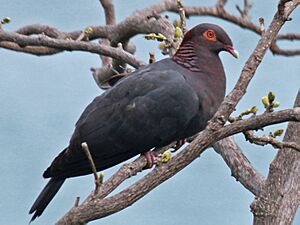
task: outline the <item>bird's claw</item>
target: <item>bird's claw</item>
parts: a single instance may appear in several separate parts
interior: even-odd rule
[[[148,152],[142,154],[146,157],[147,161],[147,163],[145,167],[142,169],[149,169],[153,167],[153,165],[157,163],[158,159],[158,154],[156,152],[152,151],[148,151]]]

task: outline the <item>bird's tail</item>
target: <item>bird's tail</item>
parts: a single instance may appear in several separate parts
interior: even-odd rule
[[[34,214],[30,222],[34,221],[33,220],[41,215],[47,206],[54,197],[60,188],[63,184],[65,180],[66,179],[62,179],[52,178],[50,180],[39,195],[37,199],[36,199],[29,212],[29,214],[35,213]]]

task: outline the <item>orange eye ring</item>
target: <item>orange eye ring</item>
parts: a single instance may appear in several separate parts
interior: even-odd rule
[[[212,30],[206,30],[208,31],[204,32],[204,36],[207,40],[212,41],[216,41],[216,36],[214,31]]]

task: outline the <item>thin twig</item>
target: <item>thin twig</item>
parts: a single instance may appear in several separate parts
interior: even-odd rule
[[[100,180],[97,174],[97,170],[95,165],[91,154],[87,143],[85,142],[81,143],[82,149],[86,155],[91,168],[91,170],[93,173],[95,181],[95,191],[96,193],[99,189],[100,185],[101,185]]]
[[[75,204],[74,202],[74,207],[78,207],[80,202],[80,197],[76,197]]]
[[[239,5],[236,5],[236,7],[239,12],[241,16],[241,17],[246,18],[250,19],[249,18],[249,12],[252,7],[252,2],[251,4],[250,0],[244,0],[244,6],[242,10]]]
[[[251,143],[252,143],[263,146],[269,144],[278,149],[286,148],[290,148],[300,152],[300,146],[298,145],[294,142],[283,142],[276,140],[276,138],[269,136],[256,136],[253,131],[246,131],[242,133],[244,133],[246,140],[247,140]]]

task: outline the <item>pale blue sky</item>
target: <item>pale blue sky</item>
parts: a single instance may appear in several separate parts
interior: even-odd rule
[[[100,66],[100,61],[98,55],[76,52],[59,54],[54,56],[38,57],[0,49],[0,91],[0,141],[2,150],[0,176],[1,180],[0,187],[0,224],[20,225],[28,223],[30,219],[27,212],[46,182],[41,175],[52,160],[67,144],[76,121],[87,104],[101,92],[95,83],[89,70],[90,67]],[[128,209],[92,224],[105,224],[120,225],[126,223],[133,225],[167,224],[172,225],[192,224],[221,225],[252,224],[252,216],[249,207],[254,197],[234,179],[224,162],[214,151],[208,150],[183,171],[160,186]],[[35,1],[31,0],[27,1],[16,0],[8,1],[0,0],[0,18],[7,16],[12,17],[12,23],[5,26],[6,30],[12,31],[27,24],[38,23],[47,24],[68,31],[83,29],[89,25],[103,24],[103,13],[98,0]],[[281,109],[291,107],[300,85],[299,73],[300,69],[300,57],[289,58],[280,56],[273,56],[269,51],[251,84],[245,97],[238,107],[239,112],[256,104],[262,110],[260,98],[272,89],[282,104]],[[259,39],[257,35],[224,21],[207,17],[195,17],[188,21],[188,28],[202,22],[219,23],[232,38],[235,48],[239,50],[241,57],[238,61],[228,54],[221,54],[227,74],[228,86],[227,91],[231,90],[238,77],[245,62]],[[41,217],[34,224],[52,224],[66,212],[74,203],[76,196],[80,196],[83,200],[94,188],[92,175],[68,180]],[[271,148],[257,147],[244,142],[242,135],[237,137],[246,154],[257,168],[266,175],[270,163],[276,151]],[[135,0],[125,1],[117,0],[116,5],[118,21],[129,15],[135,10],[149,5],[148,1]],[[263,15],[267,25],[273,16],[277,3],[266,1],[256,1],[252,14],[253,22]],[[157,43],[145,40],[140,36],[133,38],[137,45],[137,56],[145,61],[148,61],[148,52],[156,49],[158,59],[162,57],[157,49]],[[300,15],[298,10],[298,14],[294,13],[292,22],[288,23],[284,31],[299,32]],[[192,4],[199,5],[204,4],[209,5],[213,1],[192,1],[185,1],[187,5]],[[281,43],[290,48],[300,46],[298,42],[291,43]],[[229,7],[234,10],[234,5],[242,1],[229,1]],[[106,178],[119,166],[105,172]],[[129,184],[140,176],[124,183]]]

